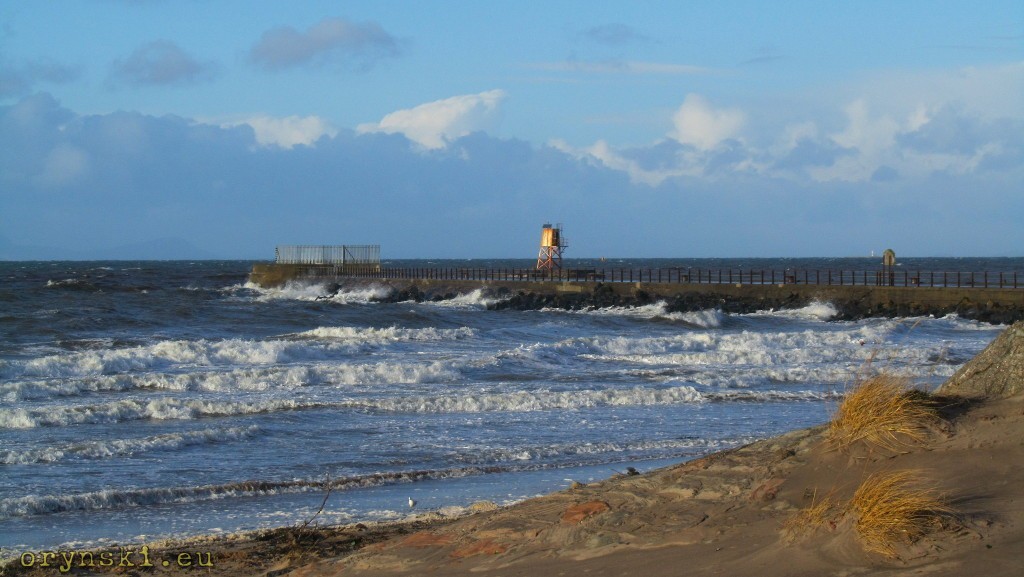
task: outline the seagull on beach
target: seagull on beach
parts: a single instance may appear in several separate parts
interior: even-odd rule
[[[408,497],[408,502],[410,509],[415,507],[417,503],[412,497]]]

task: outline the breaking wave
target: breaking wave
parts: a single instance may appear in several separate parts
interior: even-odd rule
[[[227,401],[183,400],[172,398],[160,398],[151,400],[125,399],[109,403],[77,406],[61,406],[29,409],[21,408],[0,408],[0,428],[16,429],[83,424],[96,424],[143,420],[170,420],[193,419],[204,417],[244,415],[322,407],[322,403],[287,399],[256,401]]]
[[[436,341],[472,338],[476,333],[469,328],[451,329],[359,329],[347,327],[322,327],[313,330],[272,340],[229,339],[216,341],[200,340],[195,341],[179,340],[163,341],[155,344],[123,348],[106,348],[54,354],[23,360],[0,361],[0,376],[6,379],[27,378],[69,378],[181,369],[191,370],[220,367],[236,367],[240,365],[277,365],[302,362],[335,361],[369,347],[401,341]],[[0,384],[0,398],[8,397],[9,387]]]
[[[321,339],[331,339],[362,342],[378,343],[416,341],[440,341],[472,338],[477,334],[475,330],[467,327],[461,327],[456,329],[420,328],[415,329],[394,327],[384,328],[334,327],[318,327],[318,328],[287,336]]]
[[[450,299],[435,301],[431,301],[427,304],[443,308],[484,309],[506,299],[485,296],[485,292],[481,289],[476,289],[469,293],[465,293],[459,294]]]
[[[358,364],[356,363],[319,363],[223,369],[193,370],[189,372],[152,372],[137,374],[103,375],[60,379],[24,380],[0,384],[0,399],[6,402],[29,400],[40,400],[101,392],[121,392],[134,390],[222,392],[285,390],[314,386],[330,387],[406,383],[423,383],[461,380],[458,368],[450,363],[433,362],[424,364],[379,362]]]
[[[698,328],[712,329],[722,327],[723,321],[731,315],[718,309],[710,309],[686,312],[669,312],[665,300],[650,304],[632,307],[616,306],[575,311],[583,314],[609,316],[617,316],[644,319],[676,321]],[[755,313],[735,315],[741,317],[770,317],[820,321],[829,321],[837,315],[838,311],[831,303],[815,301],[801,308],[759,311]],[[542,309],[549,312],[561,310],[559,309]]]
[[[16,429],[83,424],[100,424],[142,420],[185,420],[219,416],[232,416],[322,408],[346,409],[372,412],[441,414],[448,413],[521,412],[588,409],[600,407],[653,406],[724,401],[816,400],[831,397],[833,393],[827,390],[700,390],[689,384],[671,386],[614,388],[562,391],[546,390],[494,392],[470,394],[416,395],[368,398],[348,398],[332,400],[306,400],[284,399],[241,401],[184,400],[175,398],[162,398],[150,400],[127,399],[101,404],[36,408],[0,408],[0,428]]]
[[[208,429],[179,433],[171,433],[135,439],[119,439],[99,441],[89,441],[56,445],[44,448],[21,451],[12,450],[0,451],[0,464],[10,465],[15,464],[49,463],[73,459],[101,459],[131,456],[156,451],[168,451],[190,446],[244,440],[257,436],[262,430],[254,425],[247,427],[239,427],[220,429]]]
[[[827,321],[833,319],[839,312],[832,303],[818,301],[814,301],[803,307],[792,309],[783,309],[763,311],[759,311],[745,316],[760,317],[769,316],[776,317],[818,321]]]
[[[386,298],[393,291],[390,287],[375,285],[371,285],[355,288],[342,288],[335,291],[325,283],[317,284],[290,282],[281,287],[265,288],[250,282],[240,285],[235,285],[226,289],[228,293],[237,294],[243,290],[256,294],[255,300],[262,302],[281,300],[316,301],[328,301],[340,304],[364,304],[373,302],[378,299]]]
[[[587,315],[624,317],[648,320],[665,320],[678,322],[698,328],[719,328],[727,314],[715,309],[687,312],[668,312],[665,300],[650,304],[632,307],[615,306],[609,307],[588,309],[579,311],[564,311],[560,309],[541,309],[546,312],[570,312]]]

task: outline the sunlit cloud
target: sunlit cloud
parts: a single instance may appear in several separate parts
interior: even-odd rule
[[[318,116],[301,116],[275,117],[261,115],[248,118],[241,121],[221,124],[226,127],[245,125],[252,128],[257,142],[263,146],[275,146],[281,148],[290,149],[297,145],[311,146],[324,136],[333,137],[339,132],[328,122]]]
[[[292,236],[374,238],[382,229],[406,232],[389,242],[389,250],[414,254],[438,227],[462,231],[431,244],[430,255],[521,251],[520,230],[533,230],[539,214],[565,214],[595,230],[624,222],[647,222],[636,248],[646,250],[665,245],[729,247],[732,252],[790,253],[801,248],[790,240],[795,235],[818,239],[825,228],[831,236],[802,249],[843,254],[850,238],[909,228],[904,250],[995,253],[1020,244],[1022,199],[1014,193],[1024,173],[1024,127],[1021,116],[988,120],[959,105],[912,107],[900,113],[868,98],[853,98],[824,111],[814,110],[785,124],[764,121],[765,109],[743,108],[743,128],[708,149],[667,137],[641,146],[622,147],[605,138],[581,147],[555,141],[546,147],[492,136],[477,130],[493,119],[504,92],[493,91],[430,102],[369,126],[374,132],[384,124],[419,138],[419,147],[400,137],[357,136],[341,127],[336,134],[320,117],[250,117],[227,123],[129,112],[75,114],[49,95],[35,94],[0,110],[0,141],[20,143],[0,153],[0,214],[18,214],[8,235],[27,243],[77,247],[86,236],[96,243],[183,234],[206,239],[228,254],[252,255],[253,246],[273,251],[266,230]],[[584,246],[593,251],[610,251],[607,235],[595,234]],[[958,229],[960,235],[926,235],[922,221],[932,229]],[[420,146],[450,146],[449,151],[423,154]],[[662,113],[666,134],[673,126],[672,111]],[[466,238],[488,239],[485,244],[466,246]],[[437,212],[439,198],[451,209]]]
[[[576,147],[554,140],[552,146],[576,158],[628,174],[634,183],[656,186],[679,177],[719,180],[730,175],[741,178],[780,179],[801,183],[890,183],[905,179],[923,180],[939,174],[954,175],[1003,174],[1024,168],[1024,112],[1004,110],[1006,115],[995,119],[956,99],[938,100],[928,91],[919,91],[918,98],[906,93],[900,95],[902,105],[894,105],[892,99],[879,99],[868,89],[866,95],[850,100],[836,112],[843,122],[827,131],[818,127],[823,119],[814,117],[792,122],[768,132],[761,116],[771,112],[761,110],[758,116],[737,108],[718,108],[696,93],[688,95],[672,117],[668,139],[641,146],[620,149],[603,139],[590,146]],[[976,89],[947,80],[952,95],[961,95]],[[957,76],[972,78],[980,73],[969,69]],[[1001,87],[1015,81],[1003,79]]]
[[[746,118],[742,111],[735,109],[715,109],[701,96],[694,94],[689,94],[674,115],[673,120],[674,130],[669,134],[672,138],[680,142],[705,150],[713,148],[723,141],[736,135],[743,126]]]
[[[444,148],[451,141],[474,132],[494,129],[500,117],[500,106],[507,94],[501,90],[492,90],[476,94],[462,95],[423,104],[410,109],[400,110],[391,113],[382,118],[380,122],[363,124],[357,127],[357,131],[361,133],[379,132],[384,133],[398,133],[428,149]]]

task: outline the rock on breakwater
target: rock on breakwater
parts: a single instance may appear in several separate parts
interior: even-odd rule
[[[854,320],[871,317],[902,317],[958,315],[963,318],[998,324],[1007,324],[1024,319],[1024,290],[1010,289],[798,285],[794,284],[769,285],[570,282],[540,282],[393,280],[388,281],[349,279],[331,286],[332,291],[345,290],[353,286],[372,284],[390,287],[390,293],[374,299],[383,302],[446,300],[479,290],[482,304],[493,310],[535,310],[545,308],[579,310],[595,308],[642,306],[664,301],[666,312],[690,312],[713,309],[736,314],[746,314],[759,311],[803,308],[815,302],[828,302],[836,309],[835,320]]]

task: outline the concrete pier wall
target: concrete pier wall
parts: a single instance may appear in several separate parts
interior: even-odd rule
[[[325,293],[332,293],[347,287],[384,286],[392,289],[385,301],[440,300],[481,289],[488,296],[500,299],[490,308],[501,309],[535,309],[547,307],[570,309],[615,306],[634,306],[664,301],[668,311],[690,311],[714,308],[728,312],[745,313],[771,309],[798,308],[816,301],[831,303],[837,310],[839,319],[957,314],[961,317],[996,323],[1008,323],[1024,319],[1024,289],[930,287],[840,286],[805,284],[699,284],[674,283],[526,280],[522,281],[399,279],[356,278],[322,266],[268,264],[255,266],[249,280],[264,287],[280,286],[290,282],[305,282],[325,285]]]
[[[690,311],[717,308],[727,312],[746,313],[772,309],[799,308],[816,301],[831,303],[837,310],[839,319],[854,319],[878,316],[886,317],[958,314],[963,317],[991,322],[1008,323],[1024,318],[1024,291],[1017,289],[984,289],[901,287],[849,287],[802,285],[743,285],[575,282],[534,282],[405,280],[384,283],[395,288],[398,299],[431,300],[482,289],[488,294],[503,298],[493,308],[533,309],[547,307],[572,309],[609,306],[634,306],[664,301],[668,311]]]

